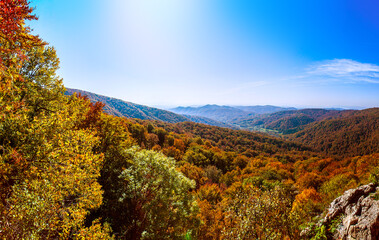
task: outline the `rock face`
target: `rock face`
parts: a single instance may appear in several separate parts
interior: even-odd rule
[[[332,237],[332,239],[352,240],[354,239],[367,240],[379,240],[379,201],[374,199],[373,195],[379,193],[379,187],[372,183],[355,189],[351,189],[347,191],[341,196],[335,199],[331,204],[328,212],[322,222],[323,225],[330,226],[334,220],[342,219],[342,221],[337,228]]]

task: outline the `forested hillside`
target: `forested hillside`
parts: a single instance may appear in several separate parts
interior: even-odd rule
[[[253,132],[241,130],[236,130],[225,128],[223,128],[188,122],[173,124],[163,122],[155,121],[154,125],[165,129],[170,132],[174,132],[178,134],[189,134],[193,137],[199,137],[208,140],[213,144],[225,150],[232,151],[250,151],[259,150],[260,153],[280,152],[284,152],[294,150],[304,151],[310,148],[308,148],[296,143],[287,141],[257,132]],[[135,120],[141,123],[146,124],[145,121]]]
[[[291,234],[293,239],[299,239],[299,234],[301,229],[311,223],[313,218],[320,214],[331,201],[346,190],[368,182],[370,176],[377,176],[379,156],[377,152],[370,155],[340,158],[328,157],[308,150],[300,145],[254,133],[214,127],[192,123],[183,123],[171,124],[167,123],[136,120],[130,123],[129,128],[132,137],[142,146],[161,151],[166,155],[177,159],[181,170],[186,176],[196,181],[198,201],[200,205],[200,218],[205,225],[200,225],[199,234],[199,239],[234,239],[251,230],[250,225],[246,226],[241,221],[246,221],[253,225],[265,224],[265,229],[254,228],[249,238],[266,236],[270,237],[273,232],[277,235],[273,239]],[[242,212],[236,213],[230,210],[243,208]],[[253,212],[255,215],[243,215],[247,212]],[[314,229],[316,235],[320,230]],[[277,231],[287,231],[281,233]],[[262,206],[265,210],[258,207]]]
[[[268,129],[277,131],[283,134],[288,134],[296,132],[304,128],[307,124],[325,119],[330,118],[341,116],[346,112],[350,112],[346,110],[338,110],[316,109],[303,109],[301,110],[293,110],[276,112],[274,113],[261,115],[254,118],[246,119],[240,121],[234,122],[234,123],[242,128],[251,130]]]
[[[103,111],[104,103],[90,101],[86,96],[78,94],[67,96],[61,78],[55,74],[60,64],[54,48],[32,33],[26,25],[27,20],[37,20],[27,0],[6,0],[0,2],[0,77],[0,239],[197,239],[201,240],[226,239],[301,239],[300,234],[303,229],[308,229],[308,234],[316,239],[326,239],[334,229],[321,228],[314,224],[327,205],[345,190],[373,181],[377,183],[379,178],[379,152],[377,148],[377,108],[346,117],[345,121],[338,125],[351,132],[353,137],[356,127],[368,134],[361,137],[361,147],[371,151],[352,152],[349,156],[336,157],[294,142],[252,132],[228,129],[190,122],[168,123],[148,118],[144,120],[113,116]],[[316,124],[310,134],[331,139],[332,131],[323,132]],[[334,120],[329,120],[322,124],[338,133],[339,128],[334,125]],[[305,132],[295,138],[306,142],[309,136]],[[168,113],[164,117],[177,119]],[[141,107],[142,117],[146,108]],[[341,149],[348,145],[341,144]]]
[[[104,103],[104,111],[110,114],[115,116],[132,118],[145,119],[159,120],[173,123],[178,122],[189,121],[189,119],[183,116],[167,111],[159,109],[128,102],[113,98],[96,94],[81,90],[69,88],[65,90],[67,95],[72,95],[75,93],[79,93],[84,96],[87,96],[90,101],[95,102],[100,102]]]
[[[319,121],[312,123],[303,130],[291,136],[291,139],[309,146],[316,150],[325,152],[326,153],[341,156],[349,156],[364,155],[379,152],[379,108],[365,109],[367,110],[345,112],[342,116],[337,118]]]

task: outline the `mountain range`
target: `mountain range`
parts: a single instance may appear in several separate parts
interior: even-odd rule
[[[296,108],[284,108],[270,105],[262,106],[229,106],[207,105],[198,108],[192,107],[179,107],[169,110],[165,110],[138,104],[110,97],[97,94],[83,90],[66,88],[65,95],[71,95],[77,93],[88,97],[91,102],[101,102],[105,104],[104,109],[105,112],[112,115],[121,117],[134,118],[145,120],[157,120],[172,123],[184,122],[188,121],[221,127],[236,129],[241,129],[238,123],[244,120],[254,119],[256,117],[264,113],[266,114],[280,111],[293,110]],[[243,129],[249,129],[244,127],[243,127]]]
[[[86,91],[74,89],[67,89],[65,95],[73,95],[75,92],[88,97],[90,101],[95,102],[99,101],[105,104],[103,110],[109,114],[117,116],[145,120],[154,120],[169,123],[175,123],[192,122],[232,129],[240,129],[244,130],[265,132],[273,135],[280,136],[297,143],[304,145],[320,152],[342,156],[348,156],[369,154],[375,152],[379,149],[379,108],[374,108],[362,110],[304,109],[286,108],[268,105],[264,106],[230,106],[208,105],[197,107],[177,107],[169,111],[137,104],[109,97],[96,94]]]
[[[184,122],[189,121],[211,125],[215,126],[233,128],[233,126],[226,123],[220,122],[216,120],[198,116],[182,115],[178,114],[168,111],[160,109],[137,104],[110,97],[105,96],[77,89],[66,88],[65,95],[71,95],[77,93],[87,97],[92,102],[101,102],[105,104],[103,108],[104,111],[109,114],[120,117],[135,118],[145,120],[157,120],[172,123]]]
[[[216,120],[222,122],[230,123],[234,123],[242,120],[243,119],[250,119],[256,117],[257,115],[264,114],[275,113],[273,112],[292,110],[296,110],[296,108],[286,108],[275,106],[268,105],[262,106],[256,105],[258,106],[230,106],[208,105],[198,107],[180,107],[169,109],[173,112],[179,114],[183,114],[204,117]]]

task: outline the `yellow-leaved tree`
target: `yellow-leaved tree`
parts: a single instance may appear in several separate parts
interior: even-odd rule
[[[64,88],[60,79],[56,74],[59,62],[54,49],[45,45],[38,37],[31,34],[31,30],[25,26],[25,20],[36,19],[26,0],[1,0],[0,5],[0,78],[0,237],[7,239],[47,239],[90,238],[95,235],[101,238],[108,238],[110,229],[106,226],[100,226],[98,222],[87,228],[84,227],[84,221],[89,210],[100,206],[102,202],[102,191],[97,179],[101,169],[102,155],[94,153],[93,149],[98,140],[90,130],[77,128],[78,124],[85,118],[84,113],[88,112],[89,102],[75,96],[68,98],[64,96]]]

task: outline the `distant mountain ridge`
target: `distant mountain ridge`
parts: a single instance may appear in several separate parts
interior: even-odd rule
[[[200,107],[178,107],[169,110],[178,114],[205,117],[218,121],[230,124],[240,121],[242,119],[249,119],[253,118],[258,115],[264,113],[271,113],[279,111],[292,110],[296,108],[286,108],[275,106],[268,105],[264,106],[231,106],[209,105],[205,105]]]
[[[234,107],[243,110],[247,112],[259,114],[266,114],[273,113],[281,111],[297,110],[296,108],[292,107],[282,107],[270,105],[257,105],[253,106],[236,106]]]
[[[191,121],[196,123],[200,123],[214,126],[227,128],[234,129],[239,129],[239,128],[230,124],[225,123],[213,120],[213,119],[208,118],[199,116],[187,115],[182,115],[187,118]]]
[[[189,121],[222,127],[226,127],[233,128],[232,126],[227,124],[203,117],[184,116],[165,110],[160,109],[137,104],[130,102],[97,94],[82,90],[66,88],[66,95],[71,95],[75,93],[79,93],[88,97],[90,101],[95,102],[101,102],[105,104],[103,110],[107,113],[116,116],[122,117],[135,118],[145,120],[157,120],[166,122],[171,123],[176,123]]]
[[[180,107],[175,109],[183,115],[168,111],[137,104],[76,89],[67,89],[66,95],[71,95],[76,92],[88,97],[90,101],[95,102],[99,101],[104,103],[104,111],[108,113],[117,116],[146,120],[156,120],[162,122],[184,124],[179,126],[187,126],[184,122],[192,122],[233,129],[257,130],[275,135],[282,134],[286,138],[315,150],[341,157],[350,156],[371,154],[379,151],[379,108],[374,108],[362,110],[341,110],[319,109],[308,109],[275,111],[283,108],[272,106],[260,106],[242,107],[251,111],[256,110],[261,112],[277,111],[272,113],[258,114],[260,113],[247,112],[236,107],[212,105],[206,105],[198,108],[190,107]],[[210,117],[189,115],[183,113],[195,113],[205,115]],[[212,118],[224,120],[225,122],[218,121]],[[189,126],[196,126],[191,123]],[[204,136],[210,132],[206,132]]]

